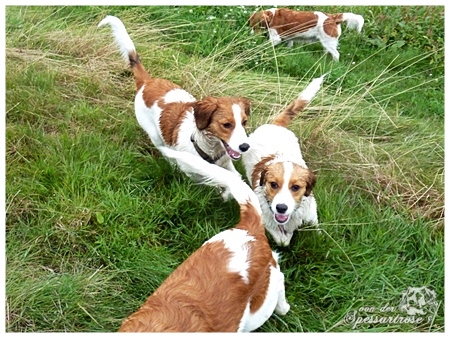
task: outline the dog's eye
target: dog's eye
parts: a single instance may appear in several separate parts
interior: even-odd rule
[[[228,129],[232,128],[232,124],[228,122],[226,123],[224,123],[222,124],[224,128]]]
[[[242,126],[244,126],[244,128],[247,124],[247,120],[246,120],[242,122]]]
[[[298,185],[293,185],[291,188],[292,191],[295,192],[299,191],[300,190],[300,186]]]
[[[278,188],[278,184],[275,182],[270,182],[270,185],[272,189],[277,189]]]

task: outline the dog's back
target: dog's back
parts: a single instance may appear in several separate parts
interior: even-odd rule
[[[277,262],[277,255],[272,253],[265,234],[265,230],[261,220],[261,210],[258,199],[250,187],[234,174],[220,167],[207,163],[189,153],[177,151],[163,146],[161,150],[163,155],[176,161],[182,171],[201,177],[203,183],[209,185],[217,185],[227,188],[240,205],[240,222],[233,228],[222,232],[214,236],[206,242],[173,272],[147,300],[140,309],[126,319],[119,330],[123,332],[148,331],[158,332],[162,331],[183,332],[217,331],[221,332],[234,331],[251,331],[263,324],[275,309],[282,315],[290,309],[284,297],[284,279]]]
[[[138,311],[134,313],[125,320],[119,330],[121,332],[237,332],[250,296],[250,287],[246,282],[245,277],[253,284],[258,283],[258,278],[251,276],[246,276],[246,266],[239,259],[250,252],[268,256],[268,260],[272,258],[269,246],[261,247],[260,241],[255,241],[254,237],[246,230],[240,229],[248,227],[264,229],[260,222],[260,217],[254,208],[244,205],[241,211],[241,221],[236,228],[224,231],[213,237],[195,252],[175,270],[147,300]],[[265,270],[257,271],[256,275],[269,274],[269,267],[267,263],[257,268]],[[254,290],[256,295],[264,295],[264,290]],[[235,245],[230,247],[227,243]]]

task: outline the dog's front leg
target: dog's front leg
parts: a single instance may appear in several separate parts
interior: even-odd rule
[[[239,179],[243,179],[242,178],[241,174],[237,171],[233,164],[231,160],[227,160],[223,165],[224,168],[236,174]],[[229,190],[230,189],[224,189],[221,193],[221,195],[224,201],[228,201],[232,196]]]
[[[279,34],[278,33],[275,29],[269,29],[269,38],[274,47],[275,46],[282,42],[282,40]]]
[[[227,160],[223,165],[224,168],[236,174],[240,179],[242,178],[241,174],[237,171],[233,164],[231,160]]]

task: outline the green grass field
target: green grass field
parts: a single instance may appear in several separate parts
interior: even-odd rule
[[[286,294],[292,310],[284,317],[274,315],[257,331],[266,332],[378,332],[397,331],[444,332],[444,7],[302,7],[298,9],[361,13],[366,21],[361,35],[344,27],[340,42],[341,62],[335,62],[316,44],[272,47],[263,35],[250,35],[246,21],[255,6],[43,7],[7,6],[6,13],[6,332],[115,332],[124,318],[136,310],[176,267],[211,236],[238,223],[239,211],[235,201],[223,202],[217,190],[195,184],[161,157],[134,118],[134,81],[114,44],[108,28],[96,28],[106,14],[117,15],[124,23],[148,71],[155,77],[164,77],[178,83],[198,98],[208,95],[236,95],[248,97],[252,103],[249,131],[266,122],[297,96],[311,79],[329,71],[324,86],[312,103],[290,126],[300,139],[304,158],[317,175],[316,196],[322,236],[307,228],[296,233],[289,248],[272,247],[281,253],[281,267],[285,274]],[[403,290],[425,287],[435,292],[437,306],[427,306],[414,318],[399,309]]]

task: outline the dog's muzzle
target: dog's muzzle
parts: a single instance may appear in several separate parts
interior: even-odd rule
[[[238,152],[232,149],[225,141],[221,140],[226,152],[230,157],[230,158],[234,160],[238,160],[241,156],[241,153]],[[239,150],[242,152],[246,152],[250,147],[251,146],[247,143],[241,143],[243,144],[239,145]]]
[[[276,221],[278,224],[282,224],[286,223],[289,219],[289,214],[287,215],[285,214],[288,209],[288,207],[286,204],[282,203],[276,205],[276,213],[274,213],[274,217]]]

